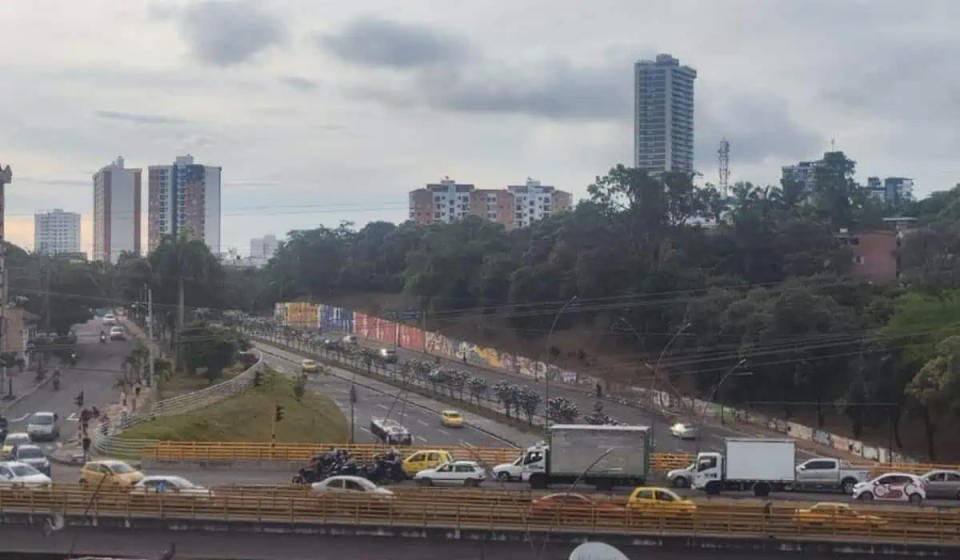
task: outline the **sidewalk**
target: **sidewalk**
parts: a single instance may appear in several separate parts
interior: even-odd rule
[[[38,382],[36,379],[36,372],[32,370],[25,370],[21,372],[15,367],[7,368],[7,379],[3,381],[3,386],[0,392],[4,396],[0,400],[0,413],[19,402],[21,400],[51,382],[52,378],[52,369],[48,371],[43,381]]]

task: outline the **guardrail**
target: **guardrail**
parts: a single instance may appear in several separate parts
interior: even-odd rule
[[[338,494],[316,494],[305,488],[261,489],[214,489],[210,495],[190,496],[164,493],[140,495],[105,488],[95,491],[68,485],[57,485],[48,490],[0,489],[0,514],[87,516],[95,520],[102,518],[218,521],[223,522],[279,522],[292,524],[389,526],[396,527],[466,529],[513,531],[571,531],[636,535],[683,535],[804,539],[840,539],[865,542],[960,544],[960,520],[955,511],[908,507],[864,508],[858,513],[836,517],[820,517],[797,511],[807,504],[774,504],[708,501],[689,506],[632,509],[621,498],[599,499],[588,506],[565,505],[560,509],[541,510],[530,500],[538,495],[479,491],[437,491],[430,489],[410,489],[396,492],[393,498]]]

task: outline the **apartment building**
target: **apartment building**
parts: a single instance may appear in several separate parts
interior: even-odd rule
[[[104,167],[93,176],[94,196],[94,260],[116,263],[123,252],[140,253],[141,219],[141,169],[129,169],[124,167],[124,158],[118,157],[114,162]]]
[[[529,178],[524,185],[512,185],[502,189],[478,189],[472,184],[460,184],[447,177],[439,183],[429,185],[409,192],[409,218],[421,225],[456,222],[470,215],[501,224],[508,230],[528,226],[532,223],[556,213],[570,210],[572,206],[572,195],[551,186],[544,186],[538,181]]]
[[[660,173],[665,171],[690,173],[694,172],[694,84],[697,74],[693,68],[679,65],[679,60],[668,54],[658,54],[654,60],[641,60],[635,63],[634,167],[646,169],[653,173]]]
[[[150,251],[155,250],[165,236],[186,234],[188,238],[202,240],[214,255],[220,255],[221,213],[221,167],[196,164],[192,155],[177,156],[172,165],[153,165],[148,168],[149,185],[148,204],[148,246]]]
[[[46,212],[39,212],[35,214],[34,240],[34,253],[47,255],[70,254],[79,254],[81,250],[81,217],[80,213],[64,212],[61,208]]]

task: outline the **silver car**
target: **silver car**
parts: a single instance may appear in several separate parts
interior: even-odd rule
[[[51,466],[50,462],[39,446],[32,445],[20,445],[12,452],[12,460],[20,462],[29,465],[49,477],[51,473]]]
[[[34,441],[45,440],[54,440],[58,438],[60,434],[60,430],[58,422],[58,416],[52,412],[36,412],[30,417],[26,430],[30,437]]]
[[[928,498],[937,498],[960,499],[960,472],[949,470],[935,470],[924,474],[921,478],[927,483],[926,492]]]

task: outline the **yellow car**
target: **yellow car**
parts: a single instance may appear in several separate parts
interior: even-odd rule
[[[888,521],[875,515],[861,514],[845,503],[827,502],[819,502],[809,508],[799,509],[794,513],[793,519],[794,523],[810,526],[825,526],[845,528],[881,527]]]
[[[463,427],[463,417],[459,412],[452,410],[443,410],[441,413],[441,425],[448,427]]]
[[[672,515],[690,515],[696,511],[696,504],[691,501],[682,498],[670,489],[658,487],[636,487],[627,501],[627,509],[634,514],[646,514],[667,516]]]
[[[453,458],[452,454],[448,451],[436,449],[437,450],[424,450],[416,452],[403,461],[402,467],[405,473],[409,476],[413,476],[420,471],[429,468],[433,468],[445,463],[452,462]]]
[[[81,470],[80,481],[81,486],[92,488],[111,486],[125,488],[131,488],[144,478],[143,474],[126,463],[118,460],[103,460],[87,462]]]
[[[15,447],[22,445],[28,445],[32,443],[31,439],[28,433],[24,432],[10,432],[3,441],[2,454],[3,458],[11,455]]]
[[[320,370],[320,366],[316,361],[309,359],[305,359],[301,361],[301,369],[302,373],[318,373]]]

